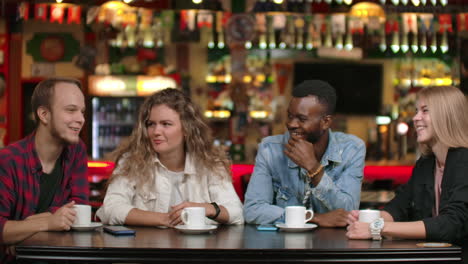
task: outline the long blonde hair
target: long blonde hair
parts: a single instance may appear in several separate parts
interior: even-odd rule
[[[230,163],[225,154],[222,150],[213,146],[213,141],[210,128],[203,119],[200,109],[182,92],[176,89],[169,88],[156,92],[147,98],[141,106],[140,109],[137,123],[128,140],[121,144],[113,153],[118,169],[114,171],[109,180],[110,184],[116,177],[134,177],[130,180],[135,180],[137,186],[141,186],[147,182],[150,178],[154,169],[154,158],[157,154],[152,147],[147,131],[146,125],[152,108],[159,105],[165,105],[179,114],[185,139],[184,145],[185,151],[191,154],[194,159],[195,164],[200,164],[206,169],[219,171],[220,168],[225,170],[229,173],[221,173],[220,176],[230,175]]]
[[[417,95],[417,100],[423,100],[426,104],[429,110],[429,116],[431,119],[434,130],[434,137],[433,141],[439,142],[448,147],[468,147],[468,104],[467,99],[463,93],[458,88],[450,86],[444,86],[442,87],[431,87],[421,90]],[[423,155],[432,155],[432,150],[430,144],[421,143],[419,146]]]

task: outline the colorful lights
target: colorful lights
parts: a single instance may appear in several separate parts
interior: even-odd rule
[[[259,111],[253,110],[255,111],[250,111],[249,114],[251,118],[256,119],[264,119],[268,118],[270,113],[267,111]]]
[[[204,112],[204,116],[207,118],[212,119],[212,118],[217,119],[226,119],[230,118],[231,114],[231,112],[227,110],[207,110]]]
[[[390,124],[391,120],[392,119],[388,116],[377,116],[376,119],[376,124],[379,125],[386,125]]]
[[[403,122],[399,122],[397,125],[397,133],[400,135],[406,135],[409,129],[409,127],[407,123]]]

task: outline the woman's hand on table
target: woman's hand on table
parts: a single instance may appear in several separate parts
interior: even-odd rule
[[[132,208],[129,212],[124,222],[125,225],[144,226],[159,226],[172,227],[170,219],[170,213],[155,212],[143,210],[135,208]]]
[[[169,213],[170,224],[174,226],[181,224],[183,224],[181,217],[180,218],[183,209],[187,207],[204,207],[206,216],[214,215],[215,214],[215,210],[213,206],[209,203],[200,203],[188,202],[184,202],[174,206],[173,205],[171,210]]]
[[[358,210],[354,210],[349,213],[347,223],[348,221],[348,224],[346,236],[350,239],[370,239],[371,235],[369,227],[369,223],[359,222],[358,220],[359,216],[359,212]]]
[[[170,213],[161,213],[160,216],[159,220],[160,220],[162,226],[170,227],[171,228],[175,226],[176,225],[172,225],[171,222]]]
[[[347,224],[349,225],[353,224],[353,223],[358,221],[359,217],[359,210],[354,210],[350,211],[347,217]]]

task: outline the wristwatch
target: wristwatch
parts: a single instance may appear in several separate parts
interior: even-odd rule
[[[211,206],[212,204],[215,209],[215,215],[211,217],[208,217],[209,219],[214,220],[218,217],[221,211],[220,208],[217,203],[213,202],[212,201]]]
[[[373,240],[382,240],[381,232],[384,226],[384,220],[383,218],[379,218],[371,222],[369,226],[371,235]]]

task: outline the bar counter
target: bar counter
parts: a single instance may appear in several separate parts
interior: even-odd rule
[[[434,248],[419,247],[415,244],[423,241],[411,240],[386,240],[382,241],[358,240],[348,240],[345,236],[346,230],[342,228],[317,228],[311,231],[296,233],[277,231],[258,231],[254,225],[239,226],[219,226],[214,232],[203,234],[186,234],[174,229],[164,229],[148,227],[130,227],[136,231],[136,236],[114,236],[103,232],[101,228],[88,232],[77,231],[61,232],[40,232],[25,240],[16,247],[17,256],[20,263],[27,263],[40,260],[50,262],[85,262],[154,263],[258,263],[262,262],[275,263],[305,262],[312,263],[362,263],[389,262],[422,263],[448,263],[461,261],[461,248],[457,246]]]

